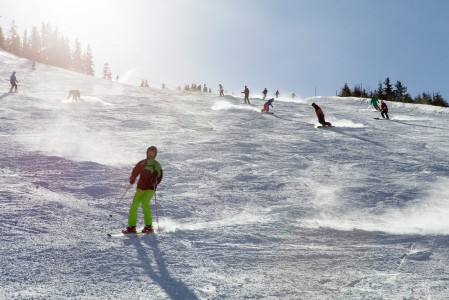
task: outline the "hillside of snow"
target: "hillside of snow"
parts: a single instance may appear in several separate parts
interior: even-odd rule
[[[283,98],[273,101],[275,115],[260,114],[263,103],[259,95],[251,94],[251,105],[244,105],[241,97],[136,87],[100,79],[40,64],[31,72],[31,62],[0,51],[0,192],[0,299],[449,299],[449,152],[448,109],[419,105],[389,103],[391,120],[375,119],[381,115],[369,107],[369,99],[322,97],[295,100]],[[150,145],[158,146],[158,159],[164,170],[164,178],[152,203],[156,235],[108,237],[126,227],[129,207],[136,187],[128,185],[131,171]],[[319,128],[311,102],[319,104],[334,128]],[[18,93],[9,94],[9,75],[17,70]],[[76,103],[66,97],[71,89],[81,90],[81,101]],[[139,211],[139,225],[143,228],[143,216]]]

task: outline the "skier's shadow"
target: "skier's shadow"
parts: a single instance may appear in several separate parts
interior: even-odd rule
[[[338,133],[344,135],[369,143],[373,144],[373,145],[388,149],[389,151],[390,149],[390,148],[381,143],[377,142],[374,141],[367,138],[362,137],[357,135],[350,134],[344,130],[348,130],[344,128],[335,127],[330,129],[335,129],[333,131]]]
[[[199,298],[181,281],[171,277],[166,267],[166,263],[162,252],[159,248],[157,236],[155,234],[141,238],[133,239],[128,240],[129,244],[134,244],[142,264],[142,267],[146,272],[151,280],[158,284],[166,293],[170,299],[188,300],[193,299],[197,300]],[[153,269],[151,265],[152,260],[148,253],[149,249],[152,249],[154,261],[156,264],[158,269]],[[144,244],[141,242],[144,241]]]
[[[291,119],[286,118],[282,116],[277,115],[279,114],[274,114],[273,116],[280,119],[288,121],[291,121]]]
[[[434,129],[439,129],[446,130],[446,128],[444,128],[433,126],[423,125],[414,123],[410,123],[402,121],[396,120],[390,120],[396,123],[402,124],[405,125],[413,126],[418,127],[422,127]]]
[[[9,95],[10,95],[9,91],[8,93],[4,93],[4,94],[0,96],[0,99],[2,99],[8,96]]]

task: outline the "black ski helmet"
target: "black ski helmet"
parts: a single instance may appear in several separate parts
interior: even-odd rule
[[[147,150],[147,155],[150,150],[151,150],[155,152],[157,157],[157,148],[154,146],[150,146]]]

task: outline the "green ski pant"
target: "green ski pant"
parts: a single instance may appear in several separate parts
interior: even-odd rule
[[[155,192],[154,190],[143,190],[137,189],[132,203],[130,207],[128,221],[128,226],[136,226],[138,217],[138,209],[141,203],[144,216],[145,225],[152,225],[152,218],[150,202]]]

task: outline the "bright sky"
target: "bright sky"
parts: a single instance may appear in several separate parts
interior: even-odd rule
[[[6,35],[14,18],[22,37],[24,31],[48,21],[73,42],[78,37],[85,51],[88,43],[92,48],[97,75],[101,74],[102,65],[108,61],[114,77],[118,74],[122,81],[138,85],[142,79],[147,79],[153,87],[163,82],[172,87],[189,83],[206,84],[216,92],[220,82],[227,91],[242,91],[245,84],[254,93],[260,93],[266,87],[271,95],[277,89],[282,93],[289,94],[293,91],[302,97],[320,95],[326,96],[333,95],[347,82],[351,88],[357,83],[370,90],[375,90],[379,82],[388,77],[394,84],[398,79],[407,86],[413,97],[422,92],[439,92],[449,101],[448,71],[449,67],[449,1],[443,0],[216,0],[134,0],[130,1],[108,0],[0,0],[0,23]]]

